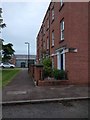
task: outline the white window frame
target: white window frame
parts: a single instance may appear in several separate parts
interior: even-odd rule
[[[49,17],[47,20],[47,30],[49,27]]]
[[[52,70],[54,67],[54,57],[52,57]]]
[[[53,21],[55,16],[54,12],[54,8],[52,8],[52,19]]]
[[[65,28],[64,19],[60,22],[61,35],[61,40],[64,40],[63,33]]]
[[[43,41],[43,49],[47,48],[46,47],[45,41]]]
[[[54,35],[54,31],[52,31],[52,46],[54,46],[54,42],[55,38]]]
[[[60,0],[61,7],[63,5],[64,1],[62,0]]]
[[[49,49],[49,38],[47,38],[47,49]]]
[[[43,32],[45,35],[45,24],[43,28]]]

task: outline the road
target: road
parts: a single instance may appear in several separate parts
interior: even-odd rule
[[[2,112],[3,118],[88,118],[88,102],[90,102],[90,99],[89,101],[87,100],[82,100],[80,101],[64,102],[60,102],[52,103],[54,102],[49,103],[45,103],[29,104],[31,103],[26,104],[16,105],[12,105],[2,106]]]

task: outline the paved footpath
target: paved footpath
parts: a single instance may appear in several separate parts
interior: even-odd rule
[[[75,86],[71,85],[65,86],[35,86],[34,82],[30,77],[28,74],[28,73],[27,69],[22,69],[18,75],[6,86],[2,89],[2,102],[5,103],[3,102],[18,101],[23,101],[28,100],[26,101],[30,100],[32,101],[49,100],[54,99],[52,100],[61,99],[65,99],[72,98],[72,99],[74,98],[81,97],[85,98],[88,97],[88,93],[89,89],[88,86]]]

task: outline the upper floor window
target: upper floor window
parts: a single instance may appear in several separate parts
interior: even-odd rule
[[[43,49],[46,49],[46,45],[44,40],[43,43]]]
[[[41,29],[41,33],[43,33],[42,27]]]
[[[62,0],[60,0],[61,7],[63,5],[64,1]]]
[[[61,40],[64,40],[64,19],[60,22],[61,34]]]
[[[43,34],[45,34],[45,26],[44,24],[43,30]]]
[[[47,20],[47,30],[49,27],[49,17]]]
[[[47,38],[47,49],[49,49],[49,38]]]
[[[52,8],[52,22],[54,20],[54,16],[55,16],[54,12],[54,8]]]
[[[52,57],[52,70],[54,67],[54,57]]]
[[[55,40],[54,35],[54,31],[52,31],[52,46],[54,46],[54,38]]]

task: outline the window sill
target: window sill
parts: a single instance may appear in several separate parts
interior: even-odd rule
[[[61,43],[65,40],[63,39],[64,40],[60,40],[59,43]]]
[[[64,5],[64,3],[63,3],[59,10],[59,12],[60,12]]]
[[[53,45],[50,47],[53,48],[55,46]]]
[[[54,21],[54,18],[51,22],[51,25]]]
[[[47,32],[49,30],[49,26],[46,30]]]

